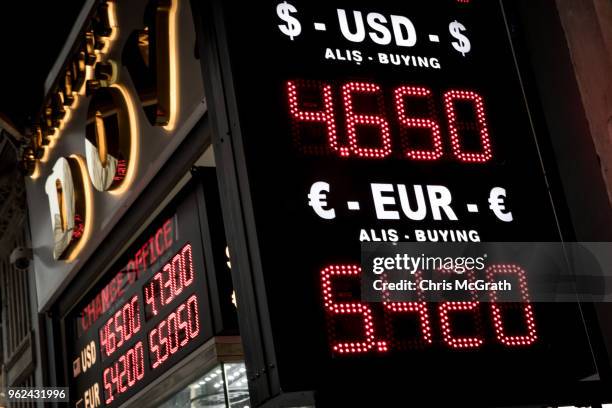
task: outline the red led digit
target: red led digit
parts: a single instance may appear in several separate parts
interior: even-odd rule
[[[527,346],[532,344],[537,341],[538,337],[532,305],[530,303],[526,275],[525,271],[517,265],[509,264],[497,264],[489,267],[486,272],[486,277],[489,282],[495,282],[496,275],[515,275],[518,281],[522,303],[498,303],[498,295],[496,291],[490,291],[491,309],[496,336],[501,343],[507,346]],[[527,333],[523,335],[508,335],[503,323],[503,310],[516,307],[521,308]]]
[[[452,150],[455,156],[462,162],[488,162],[492,157],[492,152],[485,113],[483,98],[475,92],[462,90],[451,90],[443,94],[444,104],[446,111],[450,133]],[[459,132],[462,130],[473,128],[475,124],[469,123],[469,124],[458,120],[455,103],[458,101],[469,101],[473,104],[476,115],[476,126],[479,136],[482,151],[477,153],[473,152],[467,152],[463,150]]]
[[[114,397],[112,391],[112,372],[111,374],[112,367],[107,367],[103,372],[104,391],[105,395],[105,402],[107,405],[111,403],[114,399]]]
[[[134,333],[134,308],[131,301],[125,305],[123,309],[124,311],[123,315],[124,325],[125,341],[130,339]]]
[[[157,329],[154,328],[149,334],[149,350],[151,355],[152,353],[155,357],[152,362],[152,368],[154,369],[161,364],[161,359],[159,347],[159,344],[157,344]]]
[[[431,90],[424,87],[402,86],[395,89],[394,94],[394,100],[398,119],[401,125],[401,129],[403,153],[410,158],[418,160],[438,160],[443,154],[443,146],[440,128],[437,122],[432,119],[435,115],[434,105]],[[415,98],[421,98],[426,100],[429,111],[429,118],[421,118],[409,117],[406,111],[405,103],[406,97]],[[431,150],[424,150],[412,149],[410,139],[410,128],[425,129],[429,129],[431,136]]]
[[[384,112],[384,106],[382,94],[380,86],[372,83],[362,82],[348,82],[342,86],[342,94],[346,123],[347,133],[351,152],[359,157],[380,159],[388,156],[392,152],[391,139],[389,125],[383,114],[366,114],[356,113],[354,105],[354,96],[358,94],[372,94],[376,99],[379,110],[379,112]],[[379,147],[362,147],[359,142],[357,129],[358,125],[378,128],[380,134]]]
[[[198,308],[197,299],[196,295],[192,295],[187,301],[187,305],[189,328],[189,337],[194,338],[198,335],[199,331],[199,323]]]
[[[114,393],[115,395],[114,388],[114,365],[109,367],[108,367],[106,371],[107,372],[108,384],[108,391],[109,397],[108,395],[107,399],[114,400]]]
[[[179,322],[178,330],[183,332],[179,335],[180,343],[180,347],[183,347],[189,340],[189,316],[187,310],[186,304],[181,304],[177,310],[176,314]]]
[[[427,344],[431,344],[433,343],[428,310],[426,302],[418,302],[384,302],[384,305],[386,316],[390,313],[416,313],[419,317],[419,324],[421,337],[420,342]]]
[[[183,288],[183,283],[184,279],[181,278],[184,273],[184,264],[182,254],[178,253],[173,257],[171,262],[172,264],[172,272],[173,270],[172,278],[173,296],[178,296],[182,292]]]
[[[131,324],[132,334],[138,333],[141,327],[140,320],[139,308],[138,297],[134,296],[131,301],[130,303],[131,315]]]
[[[113,354],[116,349],[116,345],[117,341],[114,329],[114,319],[112,316],[106,326],[107,338],[107,355],[109,356]]]
[[[323,296],[324,307],[327,312],[331,322],[337,315],[343,315],[354,314],[361,315],[365,338],[360,341],[346,342],[333,340],[332,351],[343,354],[348,353],[364,353],[370,351],[376,346],[378,351],[383,352],[388,351],[387,341],[376,341],[372,312],[369,306],[360,302],[335,302],[333,294],[332,283],[332,278],[336,276],[354,276],[359,278],[361,274],[361,269],[359,265],[332,265],[325,268],[321,271],[321,281]]]
[[[194,276],[193,267],[192,252],[192,248],[190,244],[188,244],[182,249],[181,254],[183,262],[183,267],[181,275],[182,283],[184,287],[189,286],[193,281]]]
[[[135,347],[135,351],[134,378],[137,380],[141,380],[144,376],[144,350],[142,342],[138,342]]]
[[[341,156],[349,156],[349,151],[348,147],[340,147],[336,127],[336,123],[331,85],[318,81],[287,81],[286,87],[287,91],[289,110],[293,124],[292,129],[295,142],[299,149],[306,154],[323,154],[330,150],[325,145],[309,144],[304,142],[302,127],[306,123],[319,123],[325,125],[327,144],[332,151],[337,153]],[[320,90],[322,98],[323,106],[322,110],[305,110],[299,106],[305,104],[298,101],[298,87],[301,90],[308,87]]]
[[[172,312],[167,318],[168,334],[168,345],[170,354],[174,354],[178,351],[179,347],[178,331],[178,327],[176,313]]]
[[[123,330],[124,336],[124,341],[129,340],[133,334],[137,333],[140,329],[140,319],[138,305],[138,299],[135,295],[122,309]]]
[[[481,337],[475,336],[456,337],[452,332],[449,314],[452,312],[478,311],[479,302],[471,301],[454,301],[452,302],[444,302],[439,305],[439,312],[442,335],[444,342],[449,346],[453,348],[458,348],[462,349],[467,348],[477,348],[481,346],[484,341]]]
[[[401,348],[405,345],[409,345],[413,346],[417,345],[432,344],[432,332],[427,304],[424,300],[422,291],[418,290],[417,297],[420,301],[400,302],[396,302],[390,301],[390,297],[387,291],[383,293],[385,317],[385,324],[390,337],[395,346],[399,346]],[[419,325],[420,339],[416,340],[400,340],[395,337],[396,314],[417,314],[419,321]],[[413,273],[414,281],[419,285],[422,278],[422,273],[420,270]],[[386,272],[382,274],[383,281],[386,281]]]
[[[130,339],[132,334],[132,330],[133,322],[131,318],[131,303],[126,303],[121,309],[122,324],[121,326],[123,338],[123,342],[124,342]]]
[[[161,304],[164,305],[171,303],[174,298],[175,289],[174,284],[172,277],[174,273],[174,268],[172,263],[167,263],[162,269],[162,286],[161,291],[162,295],[161,300],[162,298]]]
[[[124,322],[119,323],[119,319],[122,315],[122,308],[115,313],[114,318],[114,331],[118,333],[117,338],[116,346],[117,348],[121,347],[124,341],[124,337],[123,326]]]
[[[110,329],[113,328],[114,317],[110,317],[108,322],[105,324],[104,328],[106,335],[106,355],[109,356],[116,350],[116,337],[114,331]]]
[[[452,348],[462,349],[471,348],[478,348],[485,342],[481,334],[482,330],[482,324],[480,312],[480,302],[475,299],[479,298],[473,290],[470,294],[472,300],[468,301],[448,301],[440,303],[438,307],[442,336],[444,342]],[[477,333],[473,336],[468,336],[458,337],[453,334],[451,315],[454,311],[463,313],[469,312],[473,317]],[[439,274],[444,275],[451,275],[459,273],[451,269],[443,269],[435,271]],[[472,271],[468,271],[464,274],[470,282],[475,282],[475,273]]]
[[[106,324],[99,330],[100,344],[100,348],[103,355],[108,356],[108,352],[107,347],[108,347],[107,340],[108,337],[107,332],[107,326]]]
[[[128,367],[128,364],[126,363],[126,359],[125,355],[123,355],[119,358],[118,362],[118,366],[123,368],[119,370],[118,379],[118,392],[120,393],[124,393],[127,389],[128,388],[124,386],[124,382],[123,379],[126,375]]]
[[[112,387],[115,391],[116,395],[117,394],[119,393],[118,370],[118,362],[117,362],[113,365],[113,369],[111,371],[111,381]]]
[[[136,381],[135,374],[134,376],[135,358],[135,353],[134,349],[129,349],[125,355],[127,357],[125,357],[128,363],[127,363],[130,369],[127,370],[127,382],[128,388],[134,385]]]
[[[168,332],[167,323],[165,319],[158,325],[159,345],[164,350],[160,358],[160,363],[163,363],[169,357],[168,336]],[[166,329],[165,331],[164,333],[164,329]]]
[[[151,283],[152,292],[154,309],[154,314],[157,315],[159,309],[164,303],[164,293],[162,284],[163,280],[163,275],[161,271],[156,273]],[[157,295],[155,290],[156,286],[158,290]]]
[[[155,317],[158,313],[158,308],[157,301],[160,296],[159,294],[161,286],[161,273],[159,272],[154,275],[154,277],[146,284],[144,293],[145,301],[147,306],[146,310],[150,310]],[[156,293],[156,286],[159,289]],[[146,314],[149,315],[149,313]]]

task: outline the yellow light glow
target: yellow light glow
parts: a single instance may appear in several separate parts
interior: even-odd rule
[[[33,172],[29,177],[33,180],[37,180],[40,175],[40,165],[36,160],[35,164],[35,168]]]
[[[90,238],[93,221],[93,197],[91,188],[91,184],[88,179],[88,171],[85,162],[81,156],[74,154],[69,157],[76,159],[79,166],[81,174],[81,182],[82,182],[85,199],[85,210],[83,234],[76,245],[71,252],[65,261],[69,262],[73,261],[81,251]]]
[[[77,109],[80,103],[80,97],[78,93],[79,92],[73,91],[73,102],[71,106],[71,110],[74,111]]]
[[[43,157],[39,160],[41,163],[45,163],[48,161],[50,154],[51,150],[54,148],[57,143],[57,138],[53,137],[49,138],[49,143],[48,145],[44,147]]]
[[[177,7],[178,0],[173,0],[171,9],[169,15],[169,54],[170,59],[169,63],[170,77],[170,113],[167,125],[163,126],[163,129],[170,131],[174,130],[175,126],[176,118],[178,114],[178,97],[179,93],[178,80],[178,46],[177,39],[178,35],[177,30]]]
[[[94,79],[94,67],[86,64],[85,69],[85,79],[81,87],[78,91],[78,95],[82,96],[86,96],[86,85],[88,80],[90,80]]]
[[[98,147],[98,154],[102,167],[106,167],[108,153],[106,135],[104,121],[101,111],[96,111],[94,122],[95,120],[96,135],[96,139]]]
[[[72,114],[72,109],[74,108],[66,107],[65,108],[65,114],[64,119],[61,123],[60,130],[64,130],[66,126],[66,124],[70,121]],[[73,106],[75,103],[75,101],[73,101]]]
[[[54,142],[50,142],[47,146],[43,148],[43,154],[39,162],[44,163],[45,163],[49,160],[50,152],[50,151],[53,146],[51,145],[55,143]]]
[[[107,1],[108,9],[108,15],[109,23],[112,29],[111,31],[111,35],[105,40],[105,44],[103,48],[99,51],[101,54],[105,54],[109,51],[111,43],[117,38],[118,34],[118,26],[117,22],[115,5],[114,1]]]
[[[116,195],[120,195],[124,193],[128,190],[132,183],[135,175],[135,171],[139,154],[139,136],[138,119],[136,113],[135,105],[130,94],[124,86],[120,84],[113,84],[112,86],[120,90],[125,100],[128,111],[128,115],[130,123],[130,139],[131,143],[129,163],[125,178],[119,188],[109,191],[110,194]]]
[[[114,28],[118,26],[117,22],[116,13],[116,6],[114,1],[109,1],[107,2],[108,8],[108,12],[109,22],[110,26]]]
[[[45,163],[49,158],[50,152],[55,145],[57,140],[61,135],[72,117],[73,111],[77,109],[79,105],[79,100],[81,96],[85,96],[86,86],[86,81],[94,78],[94,67],[86,65],[85,70],[86,77],[81,89],[73,92],[74,101],[70,106],[65,107],[66,113],[58,128],[49,138],[50,142],[44,149],[43,157],[39,161]],[[111,34],[105,42],[105,46],[101,52],[105,54],[109,51],[112,44],[116,39],[118,35],[118,28],[115,5],[114,1],[108,1],[108,11],[109,23],[112,28]],[[34,180],[40,175],[40,167],[37,162],[36,171],[29,177]],[[98,61],[102,60],[100,53],[96,56]]]
[[[39,161],[42,163],[46,163],[49,159],[50,154],[51,150],[55,147],[58,138],[62,133],[56,131],[53,136],[49,138],[49,144],[44,147],[44,151],[43,155]],[[72,111],[78,108],[79,104],[79,97],[77,93],[73,91],[74,102],[73,100],[72,108],[66,110],[66,115],[61,127],[65,129],[72,115]],[[58,137],[53,137],[57,135]]]

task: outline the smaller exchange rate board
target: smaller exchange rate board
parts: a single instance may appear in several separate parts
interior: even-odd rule
[[[68,366],[72,404],[83,407],[86,399],[89,406],[118,406],[165,372],[214,335],[205,270],[205,263],[196,196],[192,193],[165,211],[156,221],[152,223],[93,289],[87,293],[66,320],[68,345],[70,360]]]

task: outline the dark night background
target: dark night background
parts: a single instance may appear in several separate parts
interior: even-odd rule
[[[37,112],[42,102],[45,79],[59,54],[86,0],[63,0],[61,1],[27,1],[3,2],[3,7],[0,13],[0,52],[2,56],[0,63],[0,113],[6,116],[21,132],[27,124],[29,116]]]

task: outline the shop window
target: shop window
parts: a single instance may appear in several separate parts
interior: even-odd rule
[[[246,373],[246,369],[244,363],[222,363],[212,369],[159,406],[161,408],[250,408],[249,396]]]

